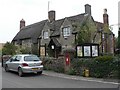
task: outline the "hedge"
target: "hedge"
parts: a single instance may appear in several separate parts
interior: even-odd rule
[[[120,73],[119,75],[120,71],[119,73],[120,67],[120,61],[118,57],[114,58],[113,56],[101,56],[94,58],[90,59],[86,59],[84,58],[72,60],[71,67],[72,65],[73,70],[75,70],[76,74],[76,75],[80,75],[84,76],[84,70],[87,69],[89,70],[89,74],[91,77],[102,78],[108,78],[106,77],[113,78],[120,78]]]
[[[113,61],[113,57],[111,56],[99,56],[101,57],[96,57],[93,62],[92,64],[91,62],[90,69],[90,75],[94,77],[101,78],[109,76],[109,75],[112,71],[114,67]]]
[[[44,70],[50,70],[61,73],[64,73],[64,59],[62,58],[57,59],[49,57],[45,58],[42,58],[43,63],[44,67]]]
[[[103,78],[119,78],[120,80],[120,57],[118,56],[98,56],[100,57],[92,58],[75,58],[71,60],[71,64],[69,70],[68,69],[67,74],[73,75],[77,75],[84,76],[85,72],[84,74],[85,69],[88,69],[89,71],[89,75],[90,77]],[[65,70],[64,66],[65,68],[64,64],[65,66],[64,62],[65,64],[64,58],[60,58],[56,59],[52,58],[44,58],[43,61],[44,65],[44,69],[47,70],[51,70],[56,72],[65,73],[64,70],[65,72],[64,68]]]

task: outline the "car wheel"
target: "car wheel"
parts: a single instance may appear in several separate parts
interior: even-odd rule
[[[21,68],[18,68],[18,74],[21,78],[23,76],[23,72]]]
[[[6,64],[5,66],[5,71],[8,72],[9,70],[8,66]]]
[[[38,72],[36,73],[40,75],[42,74],[42,71]]]

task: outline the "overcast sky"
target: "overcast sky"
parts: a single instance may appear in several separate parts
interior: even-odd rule
[[[106,8],[107,8],[109,16],[109,23],[110,25],[117,24],[118,22],[118,4],[119,0],[0,0],[0,43],[4,43],[8,41],[11,41],[17,33],[18,31],[19,33],[19,25],[20,21],[22,18],[26,21],[26,25],[29,25],[43,20],[48,18],[48,1],[50,1],[49,8],[49,10],[55,10],[56,12],[56,19],[60,19],[62,18],[71,16],[86,12],[85,11],[84,6],[85,4],[89,4],[91,5],[92,15],[95,21],[103,22],[103,9]],[[115,25],[111,27],[113,27],[113,31],[116,37],[117,35],[118,37],[118,27],[119,26]]]

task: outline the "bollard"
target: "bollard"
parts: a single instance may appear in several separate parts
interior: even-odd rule
[[[89,70],[87,69],[86,68],[84,72],[85,76],[85,77],[89,77]]]

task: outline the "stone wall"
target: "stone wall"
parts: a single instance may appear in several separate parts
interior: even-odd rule
[[[53,70],[54,71],[63,73],[65,69],[64,70],[65,66],[65,61],[64,57],[60,57],[56,59],[57,58],[46,57],[48,58],[42,58],[43,63],[44,65],[44,69],[47,70]]]

